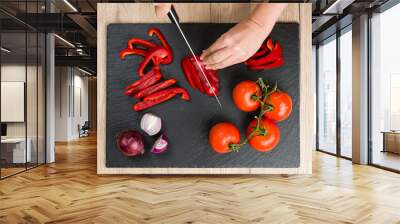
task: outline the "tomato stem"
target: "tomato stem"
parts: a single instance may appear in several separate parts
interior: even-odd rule
[[[255,136],[266,136],[268,133],[266,129],[260,126],[262,118],[265,113],[266,112],[270,111],[273,109],[272,105],[268,104],[266,105],[267,100],[270,95],[274,92],[278,90],[277,84],[275,84],[272,88],[268,85],[266,84],[264,80],[260,77],[256,82],[260,87],[262,92],[260,96],[254,95],[252,97],[253,100],[256,100],[260,102],[260,109],[259,114],[254,118],[258,121],[256,126],[253,130],[244,140],[237,144],[233,143],[229,144],[230,151],[237,152],[239,151],[241,147],[247,144],[249,140]]]

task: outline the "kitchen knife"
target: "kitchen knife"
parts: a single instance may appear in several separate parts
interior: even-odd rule
[[[172,5],[171,8],[167,15],[171,21],[171,22],[175,24],[179,31],[186,44],[195,60],[196,64],[198,65],[199,69],[201,72],[201,74],[206,81],[206,83],[211,90],[215,98],[221,109],[222,109],[222,105],[218,97],[215,92],[215,90],[211,85],[211,84],[206,75],[202,67],[193,50],[184,33],[181,27],[179,22],[179,18],[175,9]]]

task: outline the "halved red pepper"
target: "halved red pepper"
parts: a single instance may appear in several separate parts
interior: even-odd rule
[[[162,78],[162,75],[158,66],[156,66],[140,79],[136,81],[130,85],[126,87],[125,95],[131,95],[136,93],[152,85],[158,81]]]
[[[133,110],[138,111],[140,111],[151,107],[164,102],[172,98],[178,94],[182,94],[181,98],[185,100],[190,100],[190,97],[188,93],[185,89],[181,88],[170,88],[152,94],[146,97],[140,102],[136,103],[133,107]]]
[[[190,57],[185,57],[187,58],[184,58],[186,65],[188,69],[187,70],[188,74],[184,76],[190,76],[191,79],[194,85],[194,88],[196,88],[202,93],[206,93],[205,89],[204,88],[202,81],[201,83],[200,75],[202,75],[198,73],[198,71],[195,66],[190,59]]]
[[[183,70],[185,76],[188,82],[192,88],[195,88],[195,86],[192,78],[190,74],[191,74],[191,72],[188,64],[188,60],[183,59],[181,62],[181,66]]]
[[[169,53],[166,59],[166,60],[163,61],[163,63],[167,64],[171,63],[173,59],[172,54],[172,50],[163,34],[161,32],[158,28],[150,28],[147,33],[148,33],[149,36],[153,36],[153,35],[157,36],[157,37],[160,41],[162,45]]]
[[[176,82],[176,80],[174,79],[169,79],[162,82],[161,83],[155,84],[144,89],[134,95],[134,97],[138,99],[141,98],[145,97],[151,94],[169,87],[175,84]]]
[[[140,63],[138,71],[139,77],[141,77],[145,75],[144,71],[147,66],[150,62],[151,61],[153,61],[154,66],[155,66],[159,65],[161,60],[167,57],[168,57],[169,53],[167,50],[161,47],[157,47],[159,48],[152,49],[150,53],[146,55],[142,62]]]
[[[219,91],[218,84],[219,86],[219,81],[217,73],[215,70],[209,70],[205,68],[201,61],[200,62],[201,69],[192,55],[191,57],[186,57],[182,60],[181,64],[186,77],[187,77],[189,83],[193,88],[197,88],[200,92],[204,93],[210,96],[214,96],[214,93],[218,95]],[[206,78],[204,76],[201,70],[203,70],[205,74]],[[207,79],[209,82],[208,84]]]

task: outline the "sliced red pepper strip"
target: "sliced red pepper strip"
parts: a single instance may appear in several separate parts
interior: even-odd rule
[[[126,88],[125,95],[131,95],[144,89],[152,85],[158,81],[162,78],[162,75],[158,67],[155,67],[144,76],[140,79],[133,83],[127,87]]]
[[[266,42],[266,45],[265,45],[267,48],[268,49],[271,51],[273,50],[274,46],[273,42],[271,38],[268,38]]]
[[[140,111],[151,107],[164,102],[172,98],[176,95],[178,94],[182,94],[181,98],[185,100],[189,100],[191,98],[190,97],[186,90],[182,88],[170,88],[152,94],[144,98],[143,101],[137,103],[133,106],[133,110],[138,111]]]
[[[128,41],[128,48],[133,49],[135,48],[135,45],[138,45],[145,48],[150,50],[158,47],[157,45],[149,41],[137,38],[133,38]]]
[[[192,88],[195,88],[194,83],[190,74],[191,72],[189,71],[188,64],[188,60],[184,59],[181,62],[181,66],[184,74],[188,82]]]
[[[206,93],[206,92],[200,78],[200,73],[199,75],[198,71],[195,66],[190,59],[190,58],[191,57],[187,58],[187,64],[189,72],[189,74],[191,77],[196,88],[202,93]]]
[[[159,48],[154,49],[148,54],[145,57],[141,63],[140,63],[138,71],[139,77],[143,77],[144,75],[144,70],[151,60],[152,60],[155,66],[159,64],[162,59],[167,57],[169,54],[169,52],[165,49],[161,47],[157,47]]]
[[[200,66],[202,66],[202,68],[199,68],[199,66],[194,58],[195,57],[190,57],[191,64],[195,67],[196,72],[195,74],[200,80],[200,81],[202,88],[206,94],[210,96],[214,96],[213,90],[218,96],[218,82],[216,82],[214,81],[216,77],[216,71],[214,70],[210,70],[206,69],[200,61]],[[205,78],[201,70],[202,69],[203,70],[207,78],[207,80]],[[210,77],[213,76],[213,78]],[[209,82],[207,82],[208,79]]]
[[[141,98],[145,97],[160,90],[162,90],[175,84],[176,82],[176,80],[174,79],[169,79],[162,82],[148,87],[135,94],[134,97],[138,99]]]
[[[255,58],[263,55],[267,53],[268,51],[268,49],[266,48],[260,48],[260,50],[255,53],[251,58]]]
[[[172,94],[170,93],[182,94],[181,98],[188,101],[189,99],[190,101],[190,97],[187,91],[183,88],[176,87],[174,88],[170,88],[160,91],[156,93],[154,93],[144,98],[143,101],[153,101],[159,99],[161,96],[161,98],[165,95]]]
[[[253,70],[257,70],[270,69],[282,66],[284,63],[284,62],[283,58],[278,58],[277,60],[272,63],[260,65],[248,65],[249,69]]]
[[[172,50],[163,34],[161,32],[158,28],[150,28],[147,33],[148,33],[149,37],[150,36],[156,35],[157,37],[160,41],[163,47],[169,52],[168,56],[165,61],[162,62],[168,64],[172,62],[173,59],[172,54]]]
[[[138,80],[126,87],[126,90],[137,87],[137,86],[141,84],[141,82],[142,82],[154,76],[158,73],[162,74],[160,73],[160,69],[159,66],[156,66],[151,69],[151,70]]]
[[[247,61],[247,65],[254,66],[263,65],[267,64],[272,63],[277,60],[277,59],[282,57],[282,49],[280,44],[278,43],[277,42],[273,50],[268,54],[264,56],[257,58],[251,58],[248,60]]]
[[[121,60],[124,60],[127,55],[138,55],[145,56],[149,53],[146,50],[134,48],[133,49],[131,48],[125,48],[124,50],[120,51],[120,54],[119,55]]]

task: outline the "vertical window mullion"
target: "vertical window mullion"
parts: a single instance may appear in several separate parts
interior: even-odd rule
[[[337,156],[341,157],[341,131],[340,104],[341,100],[340,93],[341,93],[340,89],[341,75],[340,53],[340,37],[341,33],[339,29],[336,33],[336,152]]]

